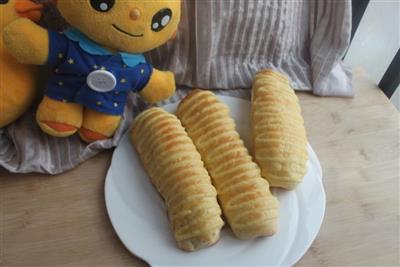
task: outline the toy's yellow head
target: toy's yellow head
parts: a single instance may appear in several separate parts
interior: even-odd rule
[[[134,53],[142,53],[153,49],[160,46],[168,41],[176,33],[181,13],[181,0],[58,0],[57,5],[58,9],[69,24],[82,32],[90,38],[103,46],[113,50]]]
[[[41,13],[42,5],[41,5],[29,0],[0,0],[0,29],[1,29],[11,22],[19,17],[27,17],[35,21],[40,20]]]

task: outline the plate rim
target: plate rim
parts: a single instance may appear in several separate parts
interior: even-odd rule
[[[321,165],[316,153],[312,147],[310,143],[308,143],[309,148],[311,152],[317,161],[318,170],[319,174],[318,184],[322,190],[321,191],[323,199],[323,205],[320,205],[323,207],[322,214],[319,221],[318,222],[318,227],[315,228],[316,230],[308,241],[306,245],[300,250],[298,250],[302,252],[298,252],[296,257],[294,257],[288,260],[287,258],[282,262],[282,266],[292,266],[299,262],[304,256],[310,248],[314,242],[320,231],[326,214],[326,195],[325,188],[323,182],[323,174],[322,165]],[[291,252],[296,244],[298,234],[297,233],[294,241],[291,245],[291,247],[289,250]],[[295,191],[297,199],[299,194],[299,193],[296,189]],[[301,222],[300,218],[297,223],[300,224]],[[299,213],[299,216],[301,216],[301,213]],[[296,229],[300,229],[299,227]]]

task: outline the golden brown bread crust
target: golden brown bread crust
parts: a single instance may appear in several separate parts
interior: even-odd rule
[[[290,82],[283,74],[270,70],[265,70],[258,73],[256,76],[252,91],[252,110],[251,114],[253,145],[254,158],[261,168],[262,176],[268,180],[269,184],[273,187],[281,187],[289,190],[295,188],[297,184],[302,181],[307,169],[307,138],[303,119],[301,115],[301,109],[294,91],[290,86]]]
[[[218,198],[226,218],[236,236],[241,239],[247,239],[274,234],[277,230],[278,200],[270,193],[268,182],[261,177],[259,168],[252,159],[235,129],[235,124],[229,115],[229,108],[217,99],[215,95],[208,91],[194,90],[182,101],[178,108],[177,115],[195,144],[211,176],[218,193]]]
[[[172,228],[179,247],[187,251],[194,251],[211,245],[218,241],[223,222],[221,218],[221,210],[217,201],[215,188],[212,186],[210,177],[192,141],[188,136],[178,119],[173,115],[159,108],[152,108],[140,114],[135,120],[131,134],[131,139],[152,182],[164,199]]]

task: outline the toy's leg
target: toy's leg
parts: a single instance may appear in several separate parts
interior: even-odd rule
[[[58,137],[65,137],[75,134],[82,124],[83,108],[81,105],[73,103],[65,103],[60,101],[54,100],[48,97],[44,97],[44,98],[39,106],[36,116],[36,119],[39,125],[42,130],[50,135]]]
[[[109,138],[112,137],[119,125],[121,120],[121,116],[114,116],[99,112],[89,109],[85,109],[82,127],[79,131],[81,138],[88,143]]]

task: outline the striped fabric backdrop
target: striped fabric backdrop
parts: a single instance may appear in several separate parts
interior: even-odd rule
[[[219,93],[248,99],[250,94],[249,90],[255,73],[260,69],[268,67],[276,69],[288,75],[292,81],[293,87],[299,90],[311,90],[317,95],[353,96],[350,71],[343,66],[341,60],[348,46],[351,28],[351,0],[336,1],[320,0],[301,1],[289,0],[185,0],[183,17],[177,39],[148,54],[149,59],[159,68],[171,70],[175,72],[178,85],[183,88],[202,88],[215,90]],[[119,140],[129,127],[134,116],[147,107],[136,95],[132,95],[127,106],[123,122],[113,139],[87,145],[81,142],[77,136],[66,138],[53,138],[42,133],[34,121],[34,108],[19,121],[0,131],[0,165],[12,172],[39,172],[55,174],[66,171],[102,151],[117,145]],[[180,89],[175,96],[161,104],[179,101],[188,91],[184,89]],[[52,24],[60,25],[53,10],[45,14]]]
[[[351,25],[351,5],[349,1],[251,0],[187,0],[184,4],[184,11],[178,39],[150,53],[149,57],[156,66],[174,71],[177,77],[177,83],[184,86],[214,89],[250,88],[255,73],[262,68],[270,67],[285,73],[291,78],[293,87],[299,90],[310,90],[319,95],[353,96],[350,71],[342,66],[341,60],[349,44]]]

